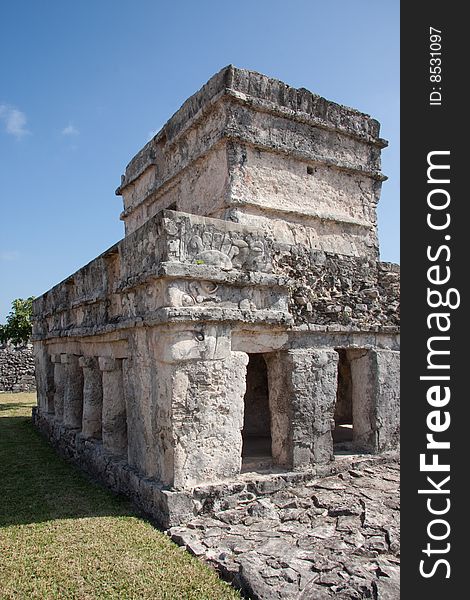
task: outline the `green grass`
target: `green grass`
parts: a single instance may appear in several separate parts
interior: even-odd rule
[[[35,400],[35,394],[0,394],[0,600],[15,599],[156,599],[220,600],[240,598],[239,594],[219,579],[209,568],[177,546],[148,522],[136,515],[129,503],[95,484],[74,467],[60,458],[32,427],[30,416]]]

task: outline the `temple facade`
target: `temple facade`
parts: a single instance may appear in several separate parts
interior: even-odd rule
[[[33,331],[38,397],[33,421],[60,451],[115,489],[130,496],[165,526],[178,523],[198,511],[203,488],[253,475],[306,474],[344,454],[383,452],[397,447],[399,436],[399,267],[379,261],[376,212],[382,181],[380,155],[387,142],[379,137],[379,123],[368,116],[260,74],[228,66],[218,73],[184,104],[129,163],[116,193],[123,197],[124,238],[80,270],[35,300]]]

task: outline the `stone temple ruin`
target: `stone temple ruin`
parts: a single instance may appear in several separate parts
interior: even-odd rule
[[[387,143],[379,137],[379,123],[368,116],[260,74],[226,66],[185,103],[130,162],[116,194],[123,196],[125,238],[34,302],[34,339],[38,393],[34,422],[60,451],[118,491],[129,495],[163,525],[177,524],[201,509],[205,493],[222,483],[262,475],[274,482],[310,472],[342,453],[379,453],[397,447],[399,432],[399,271],[396,265],[379,262],[376,213],[382,181],[380,153]]]

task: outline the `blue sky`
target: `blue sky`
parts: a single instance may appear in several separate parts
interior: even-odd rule
[[[320,1],[310,0],[165,1],[153,0],[50,0],[46,2],[14,0],[2,2],[0,10],[0,254],[0,322],[4,322],[13,298],[39,295],[83,265],[123,236],[123,225],[119,218],[121,199],[113,194],[128,161],[183,103],[217,71],[227,64],[260,71],[296,87],[305,87],[333,101],[352,106],[377,118],[382,124],[381,133],[391,144],[383,153],[383,171],[390,179],[384,183],[379,208],[379,230],[382,260],[399,262],[399,0],[353,0]]]

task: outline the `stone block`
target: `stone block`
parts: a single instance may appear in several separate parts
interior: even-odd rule
[[[301,480],[315,469],[332,470],[333,446],[332,429],[336,420],[352,420],[355,451],[382,452],[398,445],[399,268],[378,260],[376,207],[381,188],[380,153],[386,142],[379,137],[379,123],[368,116],[263,75],[229,66],[215,75],[173,115],[159,133],[130,161],[117,192],[123,197],[124,238],[33,302],[33,332],[39,405],[33,419],[63,454],[119,492],[127,495],[166,526],[186,520],[193,511],[222,505],[221,496],[240,485],[250,469],[257,474],[253,490],[268,495],[283,482]],[[203,504],[191,493],[195,486],[219,485],[223,487]],[[261,520],[273,514],[262,502],[249,518]],[[289,518],[299,514],[297,505],[284,515],[283,529],[290,527]],[[327,537],[323,528],[318,529],[318,538]],[[285,567],[285,577],[292,578],[291,568]]]
[[[175,369],[172,405],[172,432],[174,452],[174,478],[172,484],[176,489],[192,487],[202,483],[236,476],[240,472],[242,440],[241,431],[243,424],[243,398],[245,391],[245,374],[248,358],[245,353],[233,352],[230,357],[222,361],[196,361]]]
[[[80,358],[79,364],[83,371],[83,404],[82,427],[82,435],[86,438],[92,438],[101,439],[102,433],[102,414],[103,396],[101,374],[98,365],[98,358],[87,356]]]

